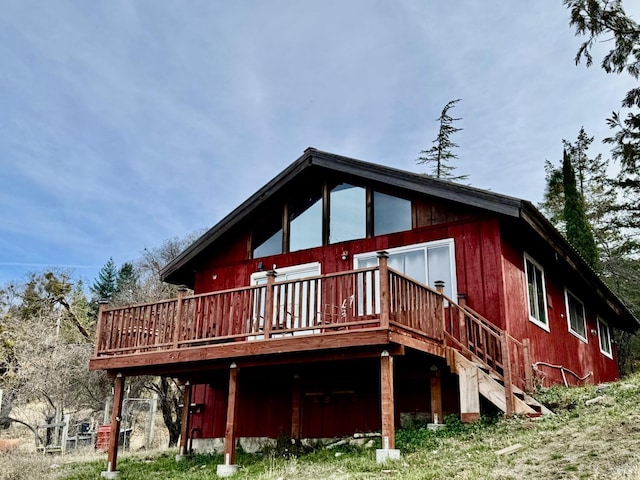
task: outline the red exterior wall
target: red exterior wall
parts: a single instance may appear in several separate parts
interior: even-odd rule
[[[531,358],[533,363],[542,362],[567,368],[582,377],[592,372],[583,383],[570,373],[565,374],[568,384],[575,385],[613,381],[619,377],[614,347],[612,360],[600,352],[598,335],[591,332],[597,332],[596,308],[588,291],[581,290],[577,285],[567,285],[566,274],[559,270],[558,263],[543,252],[532,247],[526,253],[543,267],[547,296],[549,332],[529,320],[526,292],[527,287],[524,266],[524,250],[508,240],[507,234],[502,246],[507,328],[510,334],[518,339],[529,338],[531,343]],[[587,344],[569,331],[565,303],[565,289],[566,285],[584,303],[587,323]],[[538,364],[540,376],[545,386],[564,382],[561,369]]]
[[[299,379],[301,399],[301,438],[330,438],[350,435],[356,432],[378,431],[381,427],[380,400],[380,359],[370,359],[265,368],[249,368],[239,371],[239,411],[237,429],[237,436],[264,436],[273,438],[291,434],[291,408],[294,374]],[[445,415],[458,413],[457,377],[448,373],[443,360],[423,354],[408,352],[406,356],[395,358],[395,367],[396,426],[400,426],[404,414],[421,414],[430,413],[430,383],[429,370],[432,365],[437,365],[442,373],[443,411]],[[226,417],[227,386],[222,379],[216,379],[212,384],[194,385],[193,403],[204,404],[204,410],[191,416],[190,429],[196,429],[195,438],[212,438],[224,436]]]

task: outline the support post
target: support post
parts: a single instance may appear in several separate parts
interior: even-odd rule
[[[270,338],[273,321],[274,307],[274,299],[275,281],[277,274],[275,270],[267,271],[267,281],[265,297],[264,314],[264,323],[263,330],[265,339]]]
[[[192,393],[192,384],[188,381],[184,384],[183,399],[183,404],[181,420],[181,427],[179,451],[178,455],[176,455],[176,461],[180,461],[187,457],[190,453],[187,448],[189,439],[189,431],[190,409]]]
[[[525,390],[528,394],[533,392],[533,381],[532,366],[530,354],[530,342],[529,338],[525,338],[522,340],[523,348],[523,358],[525,381]]]
[[[464,347],[464,348],[468,349],[469,347],[467,332],[467,328],[465,312],[465,308],[467,304],[467,299],[466,294],[458,294],[458,305],[460,306],[459,313],[459,331],[460,341]]]
[[[507,333],[502,331],[500,338],[501,342],[502,354],[503,376],[505,394],[506,408],[505,415],[510,418],[513,415],[514,407],[514,400],[512,387],[511,361],[510,356],[509,339]]]
[[[295,374],[293,379],[292,388],[292,410],[291,433],[291,438],[296,440],[300,440],[300,427],[301,429],[300,420],[300,406],[301,402],[300,381],[299,374]]]
[[[430,369],[430,391],[431,401],[432,423],[437,424],[442,423],[443,414],[442,409],[442,396],[441,375],[437,366],[433,365]]]
[[[376,457],[377,463],[383,463],[390,459],[395,460],[400,458],[400,454],[399,450],[395,449],[395,421],[394,414],[395,406],[394,402],[393,369],[393,358],[386,349],[381,354],[380,362],[381,374],[381,399],[382,435],[382,449],[376,450]]]
[[[389,254],[385,251],[381,251],[377,253],[379,263],[380,289],[380,327],[387,328],[389,327],[390,315],[390,287],[388,265],[388,260]]]
[[[459,379],[460,409],[461,415],[461,421],[466,423],[478,421],[480,416],[480,400],[479,395],[478,372],[477,368],[458,365],[457,367]]]
[[[109,441],[108,451],[107,470],[102,472],[101,476],[108,479],[114,479],[119,477],[119,473],[117,470],[117,458],[120,433],[120,428],[122,417],[122,406],[124,395],[124,387],[125,377],[119,372],[114,379],[114,395],[111,422],[111,429]]]
[[[238,369],[235,362],[230,365],[229,387],[224,445],[224,464],[217,466],[217,475],[220,477],[229,477],[233,475],[237,472],[238,466],[234,464],[235,460],[235,449],[236,445],[235,428],[235,422],[237,413],[238,397]]]

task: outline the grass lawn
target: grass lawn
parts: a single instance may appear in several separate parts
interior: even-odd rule
[[[570,388],[558,387],[538,393],[538,398],[551,407],[557,414],[534,420],[528,418],[484,419],[476,425],[464,425],[455,419],[450,419],[446,428],[434,432],[423,428],[401,429],[397,432],[397,445],[402,453],[402,460],[379,465],[375,462],[375,450],[351,446],[323,449],[295,456],[281,448],[262,455],[251,455],[240,452],[236,461],[241,467],[234,479],[300,480],[343,479],[576,479],[640,479],[640,374],[604,388],[592,387]],[[216,465],[222,462],[222,455],[196,455],[177,464],[174,459],[175,452],[122,454],[117,462],[123,480],[171,479],[192,480],[216,478]],[[97,461],[69,461],[54,469],[46,468],[37,477],[20,475],[4,476],[3,459],[0,457],[0,479],[38,478],[43,479],[98,479],[106,464],[104,457]],[[500,450],[518,444],[522,446],[510,454],[495,454]]]

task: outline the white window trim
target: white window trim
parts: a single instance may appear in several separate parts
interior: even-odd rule
[[[311,276],[321,275],[321,266],[320,262],[310,262],[312,263],[301,264],[287,267],[277,268],[272,269],[276,271],[276,277],[275,281],[278,282],[278,277],[292,272],[309,270],[313,270],[317,269],[318,273],[315,273],[308,275]],[[268,271],[259,271],[251,274],[251,284],[254,285],[256,284],[257,280],[268,277],[267,276]]]
[[[568,327],[568,331],[573,335],[588,345],[587,330],[587,325],[586,310],[583,302],[575,295],[566,288],[565,289],[565,309]],[[569,294],[577,301],[582,305],[584,323],[585,337],[582,336],[577,332],[572,329],[571,324],[569,305]]]
[[[526,306],[527,314],[531,322],[537,326],[550,333],[549,318],[546,287],[546,277],[544,269],[538,262],[525,252],[523,261],[524,267]],[[547,321],[546,324],[540,321],[531,314],[530,309],[531,302],[528,285],[528,279],[527,260],[542,272],[542,285],[544,308],[545,317]]]
[[[611,359],[613,359],[613,351],[611,335],[611,330],[608,325],[603,319],[598,316],[596,322],[597,322],[598,342],[599,347],[602,354]],[[602,340],[601,342],[602,337],[601,328],[603,327],[607,329],[609,344],[609,352],[602,349]]]
[[[423,249],[425,250],[425,258],[428,263],[428,258],[426,254],[426,249],[441,246],[449,246],[450,258],[450,267],[452,300],[456,302],[457,292],[456,264],[455,243],[453,238],[447,239],[408,245],[393,248],[383,249],[389,254],[401,253]],[[377,251],[372,252],[366,252],[354,255],[353,260],[353,265],[354,269],[358,269],[358,261],[362,258],[368,258],[373,256],[377,256]],[[428,283],[428,272],[424,272]]]

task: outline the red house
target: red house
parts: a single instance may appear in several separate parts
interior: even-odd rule
[[[446,414],[459,414],[464,421],[477,420],[482,407],[492,404],[506,413],[538,414],[545,409],[528,395],[536,384],[614,381],[619,376],[610,329],[635,330],[639,322],[530,202],[503,195],[311,149],[201,237],[162,270],[162,280],[193,289],[194,295],[152,304],[102,310],[91,369],[105,369],[115,378],[116,394],[112,432],[118,431],[118,408],[126,376],[146,374],[178,377],[186,385],[180,450],[209,448],[214,440],[223,438],[227,464],[232,464],[237,437],[325,438],[382,430],[383,458],[394,453],[394,428],[416,419],[439,423]],[[109,470],[115,470],[116,453],[113,439]]]

